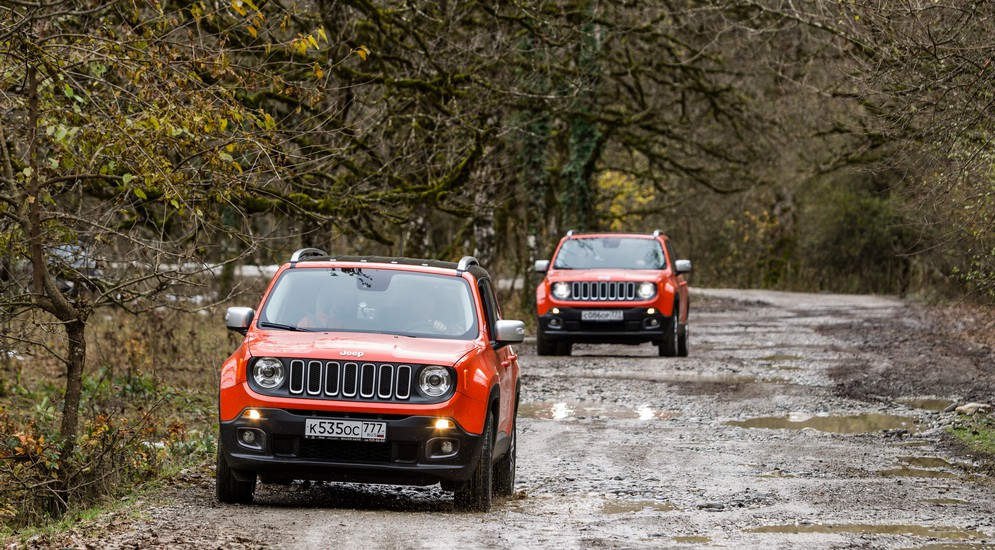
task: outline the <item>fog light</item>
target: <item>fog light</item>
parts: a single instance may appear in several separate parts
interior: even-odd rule
[[[448,419],[442,418],[438,418],[435,422],[434,426],[436,430],[445,430],[449,429],[453,427],[453,423]]]
[[[559,318],[551,318],[548,324],[548,327],[552,329],[559,329],[563,327],[563,323],[561,319]]]
[[[248,409],[244,414],[245,417],[250,420],[257,420],[261,419],[261,415],[260,411],[253,409]]]
[[[452,454],[454,449],[453,442],[450,440],[446,440],[441,443],[440,449],[443,454]]]
[[[651,308],[648,308],[646,313],[649,315],[654,315],[656,312],[655,308]]]
[[[646,329],[651,329],[659,327],[660,324],[657,318],[643,318],[643,327]]]
[[[265,433],[256,428],[239,428],[236,435],[236,439],[239,445],[257,451],[262,451],[265,437]]]
[[[553,314],[559,314],[560,312],[559,308],[554,307],[552,310],[551,310]]]

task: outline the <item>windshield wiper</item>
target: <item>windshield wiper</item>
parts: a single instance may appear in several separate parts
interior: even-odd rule
[[[292,325],[262,321],[257,323],[258,326],[265,327],[280,329],[284,330],[293,331],[310,332],[310,330]]]

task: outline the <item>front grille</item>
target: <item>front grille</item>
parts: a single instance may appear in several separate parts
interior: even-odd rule
[[[291,359],[289,365],[288,388],[290,395],[323,398],[393,401],[407,401],[411,396],[412,379],[414,371],[411,365],[405,365],[311,360]]]
[[[636,287],[637,283],[631,282],[585,281],[571,282],[571,300],[580,301],[633,301],[637,300]]]

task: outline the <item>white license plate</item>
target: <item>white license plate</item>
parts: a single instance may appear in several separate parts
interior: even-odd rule
[[[581,310],[581,321],[623,321],[623,310]]]
[[[307,418],[305,425],[305,438],[324,439],[353,440],[382,442],[386,440],[386,422]]]

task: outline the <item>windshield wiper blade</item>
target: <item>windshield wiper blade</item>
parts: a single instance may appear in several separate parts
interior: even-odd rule
[[[265,327],[274,328],[291,331],[295,331],[310,332],[310,330],[292,325],[262,321],[257,323],[258,326]]]

